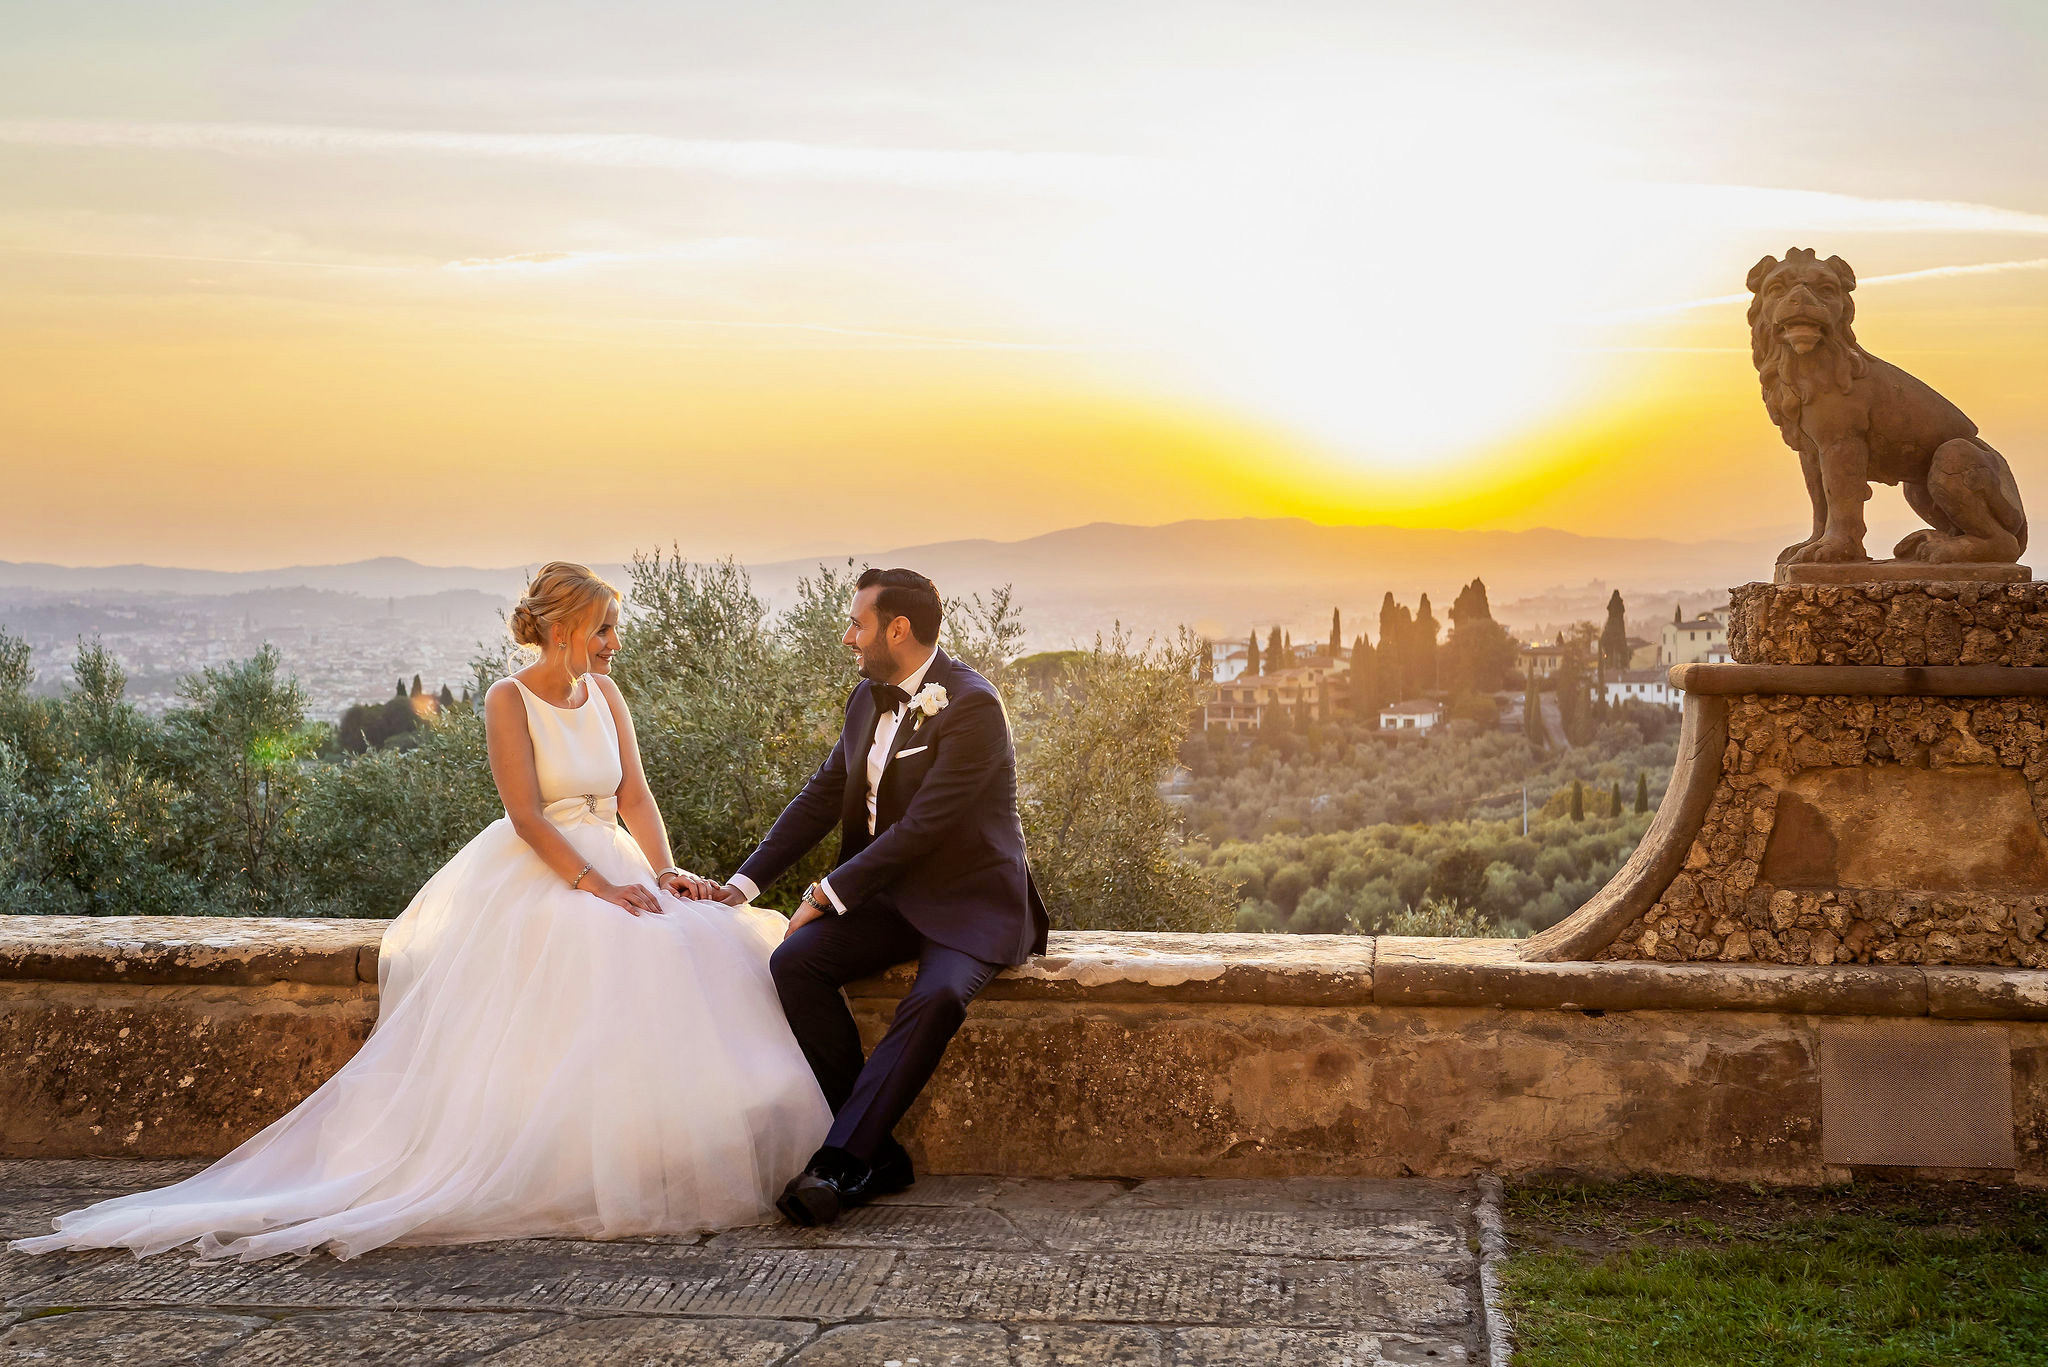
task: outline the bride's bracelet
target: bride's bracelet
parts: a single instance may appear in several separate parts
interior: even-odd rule
[[[570,881],[569,886],[570,890],[575,890],[583,879],[591,870],[593,865],[587,862],[575,877]]]

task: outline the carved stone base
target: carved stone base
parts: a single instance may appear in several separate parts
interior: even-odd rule
[[[1602,959],[1711,960],[1794,964],[1867,963],[2004,965],[2048,969],[2048,697],[1752,696],[1728,698],[1727,741],[1718,784],[1679,870],[1652,905],[1595,954]]]
[[[2048,666],[2048,583],[2024,582],[2000,583],[1940,582],[1923,580],[1842,584],[1745,584],[1731,591],[1730,653],[1741,664],[1938,666],[1959,665]]]
[[[1848,563],[1797,563],[1776,565],[1774,582],[1783,585],[1827,585],[1911,581],[1991,583],[2029,582],[2033,576],[2030,569],[2023,565],[1996,563],[1934,564],[1921,561],[1880,560]]]

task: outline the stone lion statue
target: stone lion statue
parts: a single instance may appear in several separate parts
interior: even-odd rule
[[[2027,545],[2027,525],[2016,484],[2005,458],[1977,436],[1978,428],[1957,407],[1925,383],[1860,348],[1853,331],[1855,274],[1838,255],[1819,261],[1812,249],[1794,248],[1782,260],[1766,255],[1747,274],[1753,357],[1767,410],[1787,445],[1798,451],[1813,511],[1812,536],[1781,551],[1777,562],[1865,562],[1863,504],[1870,496],[1870,480],[1900,484],[1910,506],[1931,525],[1900,540],[1893,552],[1898,559],[1942,563],[2015,563]]]

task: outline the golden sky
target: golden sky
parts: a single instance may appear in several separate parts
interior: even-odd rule
[[[1741,280],[1759,255],[1805,244],[1857,267],[1860,339],[1957,400],[2048,505],[2048,5],[2005,3],[1719,4],[1035,4],[193,3],[0,8],[0,559],[242,568],[398,554],[436,563],[519,564],[562,553],[606,561],[655,543],[756,558],[1040,532],[1079,523],[1251,515],[1705,538],[1798,532],[1805,515],[1796,463],[1764,418],[1747,352]],[[1874,551],[1910,524],[1894,489],[1873,501]]]

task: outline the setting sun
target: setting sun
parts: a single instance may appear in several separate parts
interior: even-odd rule
[[[1857,265],[1865,337],[1952,394],[2008,453],[2023,484],[2048,472],[2048,401],[2034,382],[2048,351],[2048,202],[2009,154],[1940,124],[1946,68],[1921,46],[1968,56],[1973,96],[2010,79],[2016,108],[2039,108],[2023,75],[2043,33],[1995,9],[1905,49],[1869,27],[1840,36],[1834,119],[1810,121],[1794,58],[1742,41],[1743,22],[1639,13],[1617,30],[1589,3],[1538,24],[1513,6],[1459,6],[1425,17],[1329,8],[1256,21],[1235,11],[1099,12],[936,30],[818,7],[800,24],[696,13],[620,9],[590,24],[538,7],[478,30],[446,11],[365,15],[344,7],[227,10],[176,47],[50,13],[21,23],[0,63],[0,283],[0,435],[23,492],[0,515],[14,557],[252,565],[389,552],[505,562],[523,555],[522,521],[571,470],[607,513],[584,533],[595,558],[689,534],[701,551],[774,555],[868,544],[846,530],[893,507],[889,485],[839,480],[844,465],[942,460],[965,473],[941,513],[949,533],[1012,538],[1082,522],[1292,512],[1327,520],[1603,530],[1621,510],[1686,493],[1685,536],[1748,533],[1767,523],[1738,491],[1751,478],[1796,495],[1798,469],[1765,420],[1747,357],[1741,277],[1760,254],[1814,244]],[[344,489],[404,487],[327,517]],[[1702,461],[1744,477],[1708,491],[1693,484]]]

